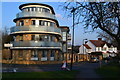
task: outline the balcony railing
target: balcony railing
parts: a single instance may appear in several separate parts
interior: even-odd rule
[[[42,33],[40,32],[49,33],[56,34],[56,33],[61,35],[61,29],[59,28],[53,27],[43,26],[39,26],[35,25],[37,26],[33,25],[28,25],[30,26],[15,26],[11,28],[11,33],[22,31],[21,33],[25,31],[37,32]]]
[[[62,47],[62,44],[59,42],[54,42],[40,41],[14,41],[10,43],[13,44],[13,47]]]
[[[23,17],[42,17],[54,19],[56,20],[56,19],[55,15],[49,13],[43,12],[36,12],[30,11],[32,12],[23,12],[17,13],[16,17],[18,18]]]

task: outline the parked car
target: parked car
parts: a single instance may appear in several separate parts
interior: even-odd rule
[[[90,62],[99,62],[99,59],[96,57],[92,57],[90,60]]]

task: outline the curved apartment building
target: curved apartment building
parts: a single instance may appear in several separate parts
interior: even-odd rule
[[[53,63],[59,63],[63,61],[64,59],[64,53],[67,52],[67,35],[69,31],[69,28],[67,27],[60,27],[58,22],[55,16],[55,13],[52,7],[48,5],[44,4],[36,3],[26,3],[28,4],[23,4],[19,6],[19,10],[20,8],[21,12],[17,13],[16,18],[13,20],[16,24],[16,26],[12,27],[11,30],[11,35],[12,35],[14,39],[15,40],[10,43],[14,45],[11,47],[12,53],[12,60],[15,62],[13,63],[24,64],[36,64]]]

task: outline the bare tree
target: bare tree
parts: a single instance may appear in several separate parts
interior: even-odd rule
[[[79,24],[81,21],[82,18],[82,23],[84,23],[84,28],[87,29],[91,29],[93,31],[97,29],[100,29],[110,36],[115,39],[116,42],[118,47],[120,46],[120,2],[65,2],[64,4],[64,8],[65,10],[70,12],[71,11],[73,6],[74,6],[76,11],[75,12],[76,17],[75,20],[76,18],[76,23],[74,24]],[[73,13],[69,13],[71,14],[67,14],[71,17],[70,15]]]
[[[4,44],[6,43],[10,43],[10,41],[13,41],[13,37],[9,34],[9,28],[5,27],[2,29],[2,47],[4,50]]]

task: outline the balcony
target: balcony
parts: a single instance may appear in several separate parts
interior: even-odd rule
[[[23,12],[17,13],[16,17],[18,18],[25,17],[42,17],[54,19],[56,20],[56,19],[55,15],[49,13],[43,12],[36,12],[30,11],[32,12]]]
[[[59,42],[55,42],[41,41],[14,41],[10,43],[13,44],[13,48],[16,47],[21,48],[19,47],[30,48],[36,48],[34,47],[43,48],[51,48],[49,47],[54,48],[61,48],[62,46],[63,45]]]
[[[32,25],[28,25],[30,26],[15,26],[11,28],[11,34],[22,33],[48,33],[61,35],[61,29],[59,28],[54,27],[42,26]]]

